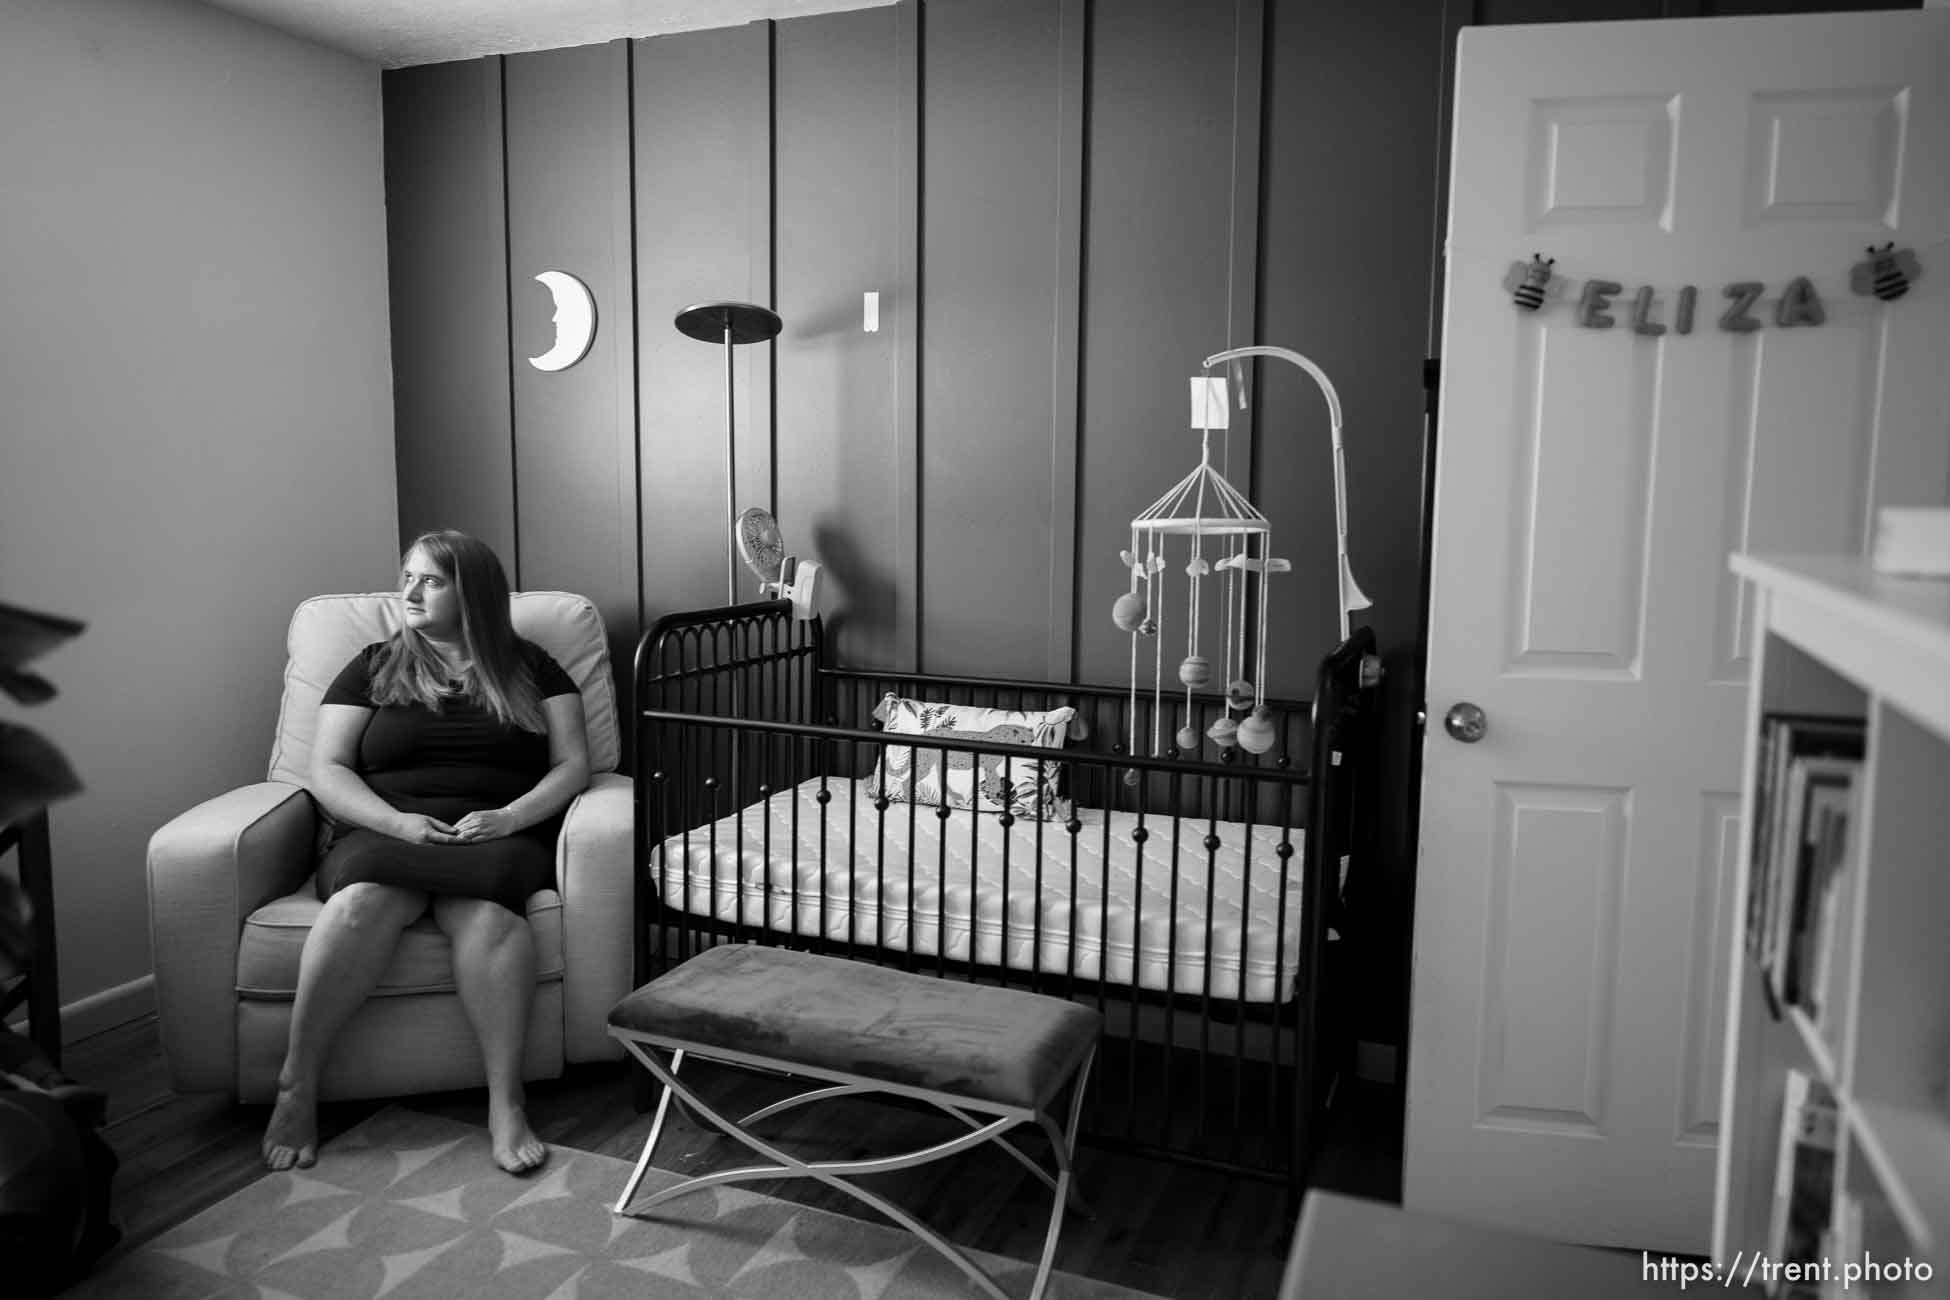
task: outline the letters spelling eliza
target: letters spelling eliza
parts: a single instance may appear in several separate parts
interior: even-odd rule
[[[1818,326],[1825,322],[1826,312],[1809,278],[1797,277],[1788,282],[1774,306],[1773,322],[1777,327]],[[1722,293],[1728,301],[1718,320],[1719,328],[1738,334],[1761,329],[1762,321],[1751,312],[1766,288],[1762,282],[1746,281],[1725,285]],[[1582,288],[1577,304],[1578,324],[1592,328],[1610,328],[1617,322],[1609,310],[1623,289],[1619,282],[1589,279]],[[1651,285],[1639,286],[1632,301],[1629,324],[1635,333],[1656,337],[1667,332],[1668,325],[1655,318],[1655,291]],[[1672,327],[1676,334],[1692,333],[1697,304],[1697,287],[1689,285],[1679,289]]]
[[[1693,332],[1699,309],[1699,289],[1693,285],[1682,286],[1669,302],[1651,285],[1638,286],[1628,304],[1620,299],[1625,291],[1622,283],[1604,279],[1585,280],[1575,299],[1576,323],[1587,328],[1608,329],[1620,323],[1619,314],[1624,314],[1633,333],[1657,337],[1669,331],[1682,336]],[[1520,309],[1534,312],[1564,287],[1564,279],[1553,275],[1548,261],[1534,256],[1531,263],[1512,263],[1504,281]],[[1776,327],[1818,326],[1826,321],[1826,311],[1813,284],[1806,276],[1792,278],[1773,302],[1772,322]],[[1767,288],[1761,281],[1745,281],[1726,284],[1721,291],[1726,303],[1717,320],[1718,329],[1744,334],[1762,328],[1764,322],[1756,312]],[[1670,322],[1663,318],[1669,305],[1671,312]]]

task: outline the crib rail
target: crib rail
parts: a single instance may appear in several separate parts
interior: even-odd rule
[[[1322,661],[1312,701],[1280,704],[1276,746],[1260,758],[1230,750],[1222,763],[1176,752],[1163,713],[1183,719],[1184,693],[1163,701],[1117,688],[841,669],[828,664],[818,621],[796,621],[782,600],[671,616],[647,633],[636,657],[637,971],[639,983],[716,942],[782,943],[954,978],[1006,983],[1090,1003],[1104,1013],[1109,1041],[1086,1117],[1086,1140],[1288,1181],[1304,1179],[1329,1087],[1351,1053],[1324,986],[1346,919],[1339,903],[1351,853],[1366,715],[1361,667],[1374,642],[1365,629]],[[889,800],[867,781],[888,746],[1000,763],[1005,779],[1060,771],[1067,804],[1042,817],[979,813],[1000,828],[999,847],[976,844],[976,817],[933,803]],[[887,692],[925,700],[1015,709],[1075,708],[1086,736],[1062,749],[879,733],[869,714]],[[1273,925],[1254,929],[1248,910],[1181,924],[1181,875],[1218,894],[1218,822],[1242,825],[1249,845],[1241,896],[1273,899]],[[1113,942],[1110,872],[1143,859],[1148,843],[1176,865],[1161,909],[1138,890],[1127,952]],[[916,862],[919,828],[932,819],[942,828],[931,858]],[[1199,729],[1225,708],[1222,696],[1192,697]],[[1163,926],[1162,958],[1137,941]],[[963,927],[947,902],[953,889],[967,902]],[[682,892],[662,891],[674,856]],[[950,861],[949,834],[971,836]],[[721,822],[745,816],[734,839]],[[1151,752],[1154,724],[1167,742]]]

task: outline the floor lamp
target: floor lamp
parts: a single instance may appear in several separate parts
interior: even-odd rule
[[[725,444],[726,485],[725,526],[721,536],[727,548],[727,605],[736,604],[738,558],[734,535],[736,508],[733,355],[734,346],[768,341],[776,337],[782,329],[781,317],[766,307],[744,302],[725,301],[696,304],[679,311],[673,323],[682,334],[704,342],[722,343],[724,350],[726,437]]]

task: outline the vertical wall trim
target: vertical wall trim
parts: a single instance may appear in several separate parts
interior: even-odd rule
[[[1230,214],[1227,277],[1227,348],[1279,341],[1259,339],[1259,268],[1263,251],[1260,246],[1263,188],[1266,97],[1263,92],[1266,60],[1270,57],[1268,18],[1263,0],[1235,0],[1233,41]],[[1230,394],[1230,438],[1243,452],[1244,491],[1249,499],[1265,506],[1265,467],[1269,450],[1256,435],[1264,359],[1251,359],[1236,370],[1246,401],[1242,410],[1238,391]],[[1241,593],[1246,626],[1257,625],[1263,591],[1246,584]]]
[[[750,183],[748,187],[748,228],[751,238],[749,300],[777,310],[777,129],[776,125],[777,71],[776,22],[767,19],[761,23],[764,40],[763,93],[750,98]],[[747,444],[765,448],[765,508],[776,514],[778,507],[777,386],[776,339],[744,350],[748,355],[747,409],[751,435]]]
[[[1263,93],[1265,59],[1267,55],[1267,17],[1263,0],[1235,0],[1234,22],[1231,225],[1229,233],[1227,348],[1257,344],[1261,220],[1265,97]],[[1235,394],[1230,415],[1234,430],[1249,451],[1247,497],[1260,500],[1259,469],[1261,462],[1256,434],[1258,360],[1244,371],[1249,404],[1242,410]]]
[[[513,590],[522,590],[522,549],[520,541],[519,481],[517,451],[519,431],[516,427],[515,376],[512,339],[514,309],[511,210],[506,99],[507,85],[506,56],[489,56],[494,75],[495,105],[499,118],[501,217],[503,240],[502,258],[507,332],[502,342],[503,354],[508,357],[507,384],[510,477],[509,494],[511,553],[505,560]]]
[[[633,527],[632,559],[635,576],[635,622],[631,642],[641,633],[645,625],[643,505],[642,501],[641,368],[637,360],[641,353],[635,334],[641,326],[639,267],[635,252],[636,212],[636,131],[634,42],[626,37],[613,43],[620,47],[624,96],[624,121],[622,134],[624,195],[619,214],[622,224],[619,241],[626,267],[630,329],[626,382],[619,384],[619,401],[625,405],[624,418],[618,420],[619,437],[625,441],[623,460],[631,468],[626,482],[619,478],[617,490],[628,494],[624,505]],[[618,664],[618,671],[628,679],[629,666]]]
[[[1265,182],[1272,155],[1272,139],[1276,129],[1271,119],[1275,104],[1265,89],[1273,77],[1276,52],[1275,11],[1281,0],[1263,0],[1259,26],[1257,69],[1256,114],[1258,132],[1255,164],[1258,180],[1255,205],[1255,235],[1253,255],[1254,299],[1250,343],[1265,342],[1265,297],[1259,292],[1266,256],[1268,217],[1271,196]]]
[[[1078,443],[1081,414],[1081,355],[1084,252],[1089,0],[1060,0],[1058,60],[1057,169],[1058,199],[1051,372],[1053,377],[1049,473],[1051,486],[1052,520],[1048,611],[1047,680],[1075,681],[1075,626],[1082,613],[1076,606],[1076,572],[1080,562],[1078,528]]]
[[[906,620],[894,630],[896,662],[921,669],[921,533],[920,418],[919,389],[921,334],[921,208],[922,86],[921,47],[923,15],[919,0],[901,0],[895,12],[895,56],[899,103],[894,138],[896,188],[895,251],[899,297],[894,306],[893,380],[895,387],[894,409],[898,483],[895,532],[898,553],[907,558],[911,592]]]

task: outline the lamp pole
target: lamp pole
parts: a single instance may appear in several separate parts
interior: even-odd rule
[[[783,327],[780,317],[770,309],[753,303],[722,301],[696,304],[679,311],[674,320],[675,327],[689,338],[723,345],[726,428],[725,454],[725,529],[723,537],[727,550],[727,605],[736,604],[737,547],[733,531],[736,519],[735,392],[733,356],[734,346],[768,341],[776,337]]]
[[[725,406],[727,421],[727,435],[725,445],[725,507],[727,555],[727,605],[736,604],[736,545],[731,533],[736,517],[735,494],[735,393],[733,355],[734,339],[728,312],[723,334]]]

